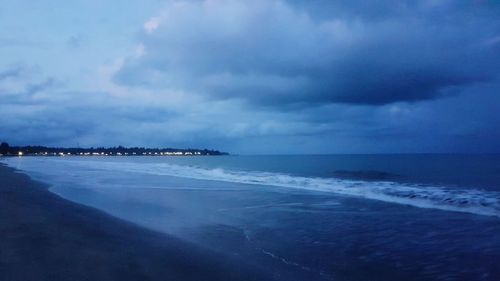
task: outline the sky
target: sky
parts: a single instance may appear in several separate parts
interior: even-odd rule
[[[297,0],[81,0],[66,1],[46,0],[0,0],[0,140],[17,145],[82,146],[127,146],[212,148],[239,154],[364,153],[477,153],[500,152],[500,1],[402,0],[371,1]]]

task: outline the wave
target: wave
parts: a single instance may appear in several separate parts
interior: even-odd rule
[[[339,178],[326,178],[295,176],[287,174],[256,171],[250,171],[230,170],[218,168],[212,169],[195,166],[189,166],[164,163],[143,163],[121,162],[59,160],[93,169],[100,169],[104,170],[172,176],[194,179],[220,181],[265,186],[272,186],[333,193],[413,206],[423,208],[428,208],[500,217],[500,192],[471,189],[398,183],[393,181],[352,180]]]

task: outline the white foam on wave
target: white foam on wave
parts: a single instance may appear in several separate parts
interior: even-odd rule
[[[462,189],[439,186],[429,186],[405,184],[386,181],[372,182],[356,180],[349,180],[334,178],[322,178],[295,176],[286,174],[255,171],[248,171],[228,170],[219,168],[211,169],[193,166],[188,166],[165,163],[150,163],[116,162],[102,160],[96,161],[79,161],[58,159],[57,162],[74,165],[83,166],[87,168],[109,171],[171,176],[196,179],[239,183],[266,186],[273,186],[333,193],[413,206],[423,208],[430,208],[451,211],[456,211],[484,215],[500,217],[500,192],[460,188]]]

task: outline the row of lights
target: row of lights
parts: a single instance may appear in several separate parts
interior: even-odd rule
[[[201,152],[171,152],[159,152],[161,153],[155,152],[154,154],[151,152],[147,153],[143,151],[142,155],[169,155],[167,156],[174,155],[201,155]],[[92,152],[94,153],[87,152],[85,153],[80,153],[78,154],[82,156],[108,156],[113,154],[111,151],[108,155],[108,153],[100,152],[102,153]],[[53,155],[66,156],[66,155],[70,156],[73,154],[69,153],[65,154],[62,152],[58,152],[60,153],[53,153]],[[129,153],[121,153],[119,152],[115,155],[120,156],[125,155],[129,155]],[[21,151],[19,151],[17,156],[22,156],[25,154]],[[45,152],[40,155],[49,155],[47,154],[49,153]],[[131,154],[133,155],[137,155],[135,152]],[[39,153],[35,153],[36,156]]]

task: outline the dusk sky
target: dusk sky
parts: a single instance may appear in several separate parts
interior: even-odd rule
[[[399,1],[261,0],[208,0],[204,1],[116,0],[0,0],[0,140],[19,145],[34,144],[57,146],[104,146],[193,147],[218,149],[235,153],[390,153],[423,152],[500,152],[500,1]]]

